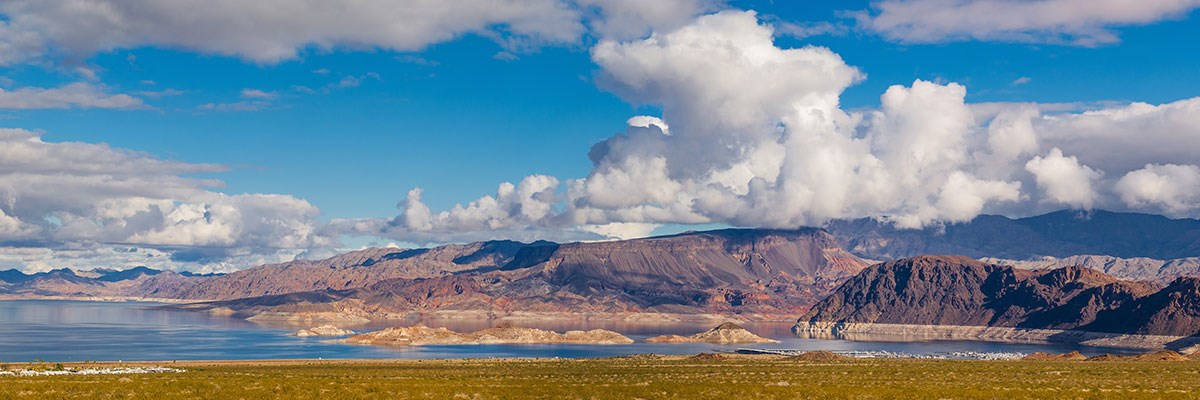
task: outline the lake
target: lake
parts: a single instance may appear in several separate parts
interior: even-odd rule
[[[154,309],[155,303],[36,300],[0,301],[0,361],[13,362],[43,361],[230,360],[281,359],[524,357],[601,357],[648,353],[665,354],[694,354],[702,352],[727,351],[743,347],[779,349],[888,351],[918,354],[932,354],[961,351],[988,352],[1063,352],[1077,350],[1089,355],[1106,353],[1123,354],[1140,352],[1135,350],[1090,347],[1067,344],[1013,344],[965,341],[886,342],[804,339],[793,337],[789,330],[790,324],[747,324],[746,328],[758,334],[783,341],[779,344],[759,345],[665,344],[638,343],[627,345],[463,345],[396,348],[339,344],[325,338],[301,338],[285,336],[299,327],[275,326],[200,313]],[[599,328],[616,330],[636,340],[662,334],[692,334],[712,327],[685,324],[637,325],[614,323],[560,323],[522,325],[554,330]],[[489,327],[489,321],[442,322],[428,321],[428,325],[466,331]],[[348,328],[358,330],[380,329],[386,323]]]

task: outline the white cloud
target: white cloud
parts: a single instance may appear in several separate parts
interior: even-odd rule
[[[662,0],[652,1],[630,0],[580,0],[579,3],[585,7],[593,7],[601,15],[588,21],[593,34],[598,37],[619,40],[625,40],[641,38],[655,31],[669,31],[688,24],[698,15],[717,10],[723,7],[724,0]]]
[[[1115,189],[1124,203],[1133,208],[1163,210],[1172,215],[1190,215],[1200,208],[1200,167],[1193,165],[1161,165],[1151,164],[1123,176],[1116,184]]]
[[[106,245],[132,245],[154,249],[170,255],[174,262],[189,262],[193,265],[221,263],[233,257],[273,257],[282,253],[297,253],[303,249],[333,246],[337,241],[319,232],[318,209],[305,201],[286,195],[254,194],[227,195],[208,189],[220,185],[219,181],[187,177],[192,174],[225,171],[223,166],[160,160],[148,155],[98,144],[70,142],[44,142],[37,133],[17,129],[1,129],[0,134],[0,244],[32,243],[51,250],[91,251]]]
[[[694,24],[640,41],[621,43],[606,40],[593,48],[593,57],[602,68],[605,85],[632,102],[663,105],[664,124],[670,124],[671,136],[632,126],[628,132],[601,143],[590,154],[597,167],[588,178],[575,181],[571,189],[577,219],[590,223],[625,222],[672,223],[724,222],[739,225],[783,227],[820,223],[831,218],[887,213],[908,224],[920,225],[935,220],[957,220],[987,202],[1015,200],[1019,189],[1011,182],[983,180],[967,173],[952,174],[969,161],[964,138],[975,124],[971,110],[963,103],[965,87],[916,81],[911,88],[893,86],[883,97],[883,109],[868,115],[849,114],[838,108],[838,95],[862,75],[826,48],[780,49],[773,44],[771,27],[760,24],[752,12],[725,12],[698,19]],[[942,194],[946,186],[969,191],[973,201]],[[938,201],[952,207],[937,208]]]
[[[224,103],[206,103],[197,107],[198,110],[228,112],[240,112],[257,111],[269,108],[273,105],[274,100],[278,97],[278,93],[273,91],[265,91],[260,89],[246,88],[240,92],[239,101]]]
[[[631,127],[646,128],[654,127],[660,130],[663,135],[670,135],[669,126],[661,118],[641,115],[632,117],[627,120],[626,124]]]
[[[807,22],[799,23],[784,21],[771,21],[775,25],[777,34],[788,36],[798,39],[802,39],[815,36],[826,35],[843,35],[849,32],[849,27],[843,24],[824,21],[816,22]]]
[[[226,103],[205,103],[196,107],[197,110],[207,111],[230,112],[240,112],[259,111],[267,108],[271,106],[270,101],[260,100],[243,100],[239,101]]]
[[[510,62],[514,61],[519,60],[520,57],[508,51],[501,51],[494,54],[492,58],[499,61]]]
[[[1186,165],[1196,163],[1196,154],[1200,154],[1200,142],[1197,135],[1200,130],[1200,97],[1156,105],[1136,103],[1113,106],[1079,113],[1051,114],[1034,120],[1040,141],[1048,148],[1058,147],[1078,157],[1080,162],[1112,173],[1138,169],[1149,163]]]
[[[247,99],[266,99],[268,100],[277,97],[277,93],[264,91],[260,89],[254,89],[248,88],[241,91],[241,97]]]
[[[434,212],[421,200],[422,190],[418,188],[410,190],[405,200],[398,205],[401,210],[400,215],[390,220],[365,218],[335,220],[331,222],[331,230],[339,233],[381,237],[410,243],[429,244],[492,239],[530,240],[551,238],[559,240],[577,240],[602,238],[596,234],[560,223],[560,212],[556,209],[559,199],[555,190],[559,185],[559,181],[553,177],[542,175],[530,175],[515,185],[506,181],[499,185],[495,195],[487,195],[466,204],[460,204],[442,212]]]
[[[289,261],[298,256],[295,250],[281,250],[269,253],[253,252],[226,255],[219,259],[204,260],[203,263],[181,260],[175,251],[145,247],[121,245],[66,245],[54,248],[42,247],[0,247],[0,270],[14,268],[29,273],[48,271],[52,269],[69,268],[76,271],[106,268],[126,269],[139,266],[144,266],[160,270],[187,271],[199,273],[228,273],[251,266]]]
[[[107,92],[104,87],[82,82],[77,82],[54,88],[24,87],[12,90],[0,89],[0,109],[56,109],[79,108],[130,109],[139,108],[143,106],[142,100],[125,94],[112,94]]]
[[[876,216],[907,227],[966,220],[983,212],[1018,209],[1027,214],[1050,207],[1123,207],[1193,216],[1200,210],[1194,189],[1196,154],[1200,154],[1200,97],[1157,105],[1138,103],[1122,105],[965,103],[967,88],[959,84],[918,81],[886,89],[879,110],[848,112],[840,107],[841,92],[865,77],[830,49],[819,47],[782,48],[774,44],[775,31],[752,12],[725,11],[682,23],[644,20],[660,29],[648,36],[614,25],[605,29],[630,33],[599,41],[591,50],[601,85],[634,105],[658,106],[662,116],[630,116],[626,130],[595,145],[587,154],[595,166],[584,178],[565,180],[538,174],[498,186],[496,193],[440,212],[423,203],[421,188],[410,191],[395,219],[338,219],[325,226],[315,221],[318,210],[303,200],[277,195],[225,195],[209,189],[220,183],[187,177],[194,173],[221,171],[219,166],[172,162],[96,144],[43,142],[35,134],[18,130],[0,131],[0,234],[4,240],[33,240],[63,246],[87,243],[127,243],[171,254],[173,260],[228,260],[234,257],[273,257],[293,251],[327,248],[337,234],[366,235],[419,244],[486,239],[589,240],[647,234],[661,224],[721,223],[742,226],[785,227],[820,224],[830,219]],[[198,50],[232,54],[264,62],[293,56],[294,52],[259,59],[237,46],[220,51],[215,43]],[[248,107],[270,101],[269,91],[245,92],[241,102]],[[349,42],[299,41],[337,47]]]
[[[1012,81],[1012,85],[1024,85],[1030,83],[1032,80],[1032,78],[1026,76],[1022,76]]]
[[[132,93],[146,98],[158,99],[163,97],[178,96],[184,94],[185,92],[181,90],[170,88],[166,88],[166,89],[154,91],[137,91]]]
[[[1154,0],[1138,1],[1112,0],[885,0],[873,4],[873,11],[858,14],[860,26],[879,33],[891,40],[908,43],[930,43],[967,40],[1062,43],[1091,46],[1118,42],[1119,38],[1113,27],[1148,24],[1183,15],[1200,6],[1199,0]]]
[[[881,217],[905,228],[968,220],[982,213],[1034,213],[1070,207],[1153,210],[1194,216],[1200,209],[1191,189],[1196,154],[1200,154],[1200,97],[1164,104],[967,104],[964,85],[916,81],[908,86],[891,86],[881,97],[881,109],[850,113],[839,108],[840,93],[863,76],[832,51],[821,47],[781,48],[774,45],[772,27],[760,23],[753,12],[725,12],[701,17],[673,31],[658,32],[642,40],[601,40],[592,50],[602,86],[634,104],[661,106],[662,117],[632,116],[625,131],[597,144],[587,153],[595,168],[584,178],[569,180],[560,188],[543,176],[541,217],[513,214],[492,195],[438,214],[419,201],[419,191],[411,193],[403,215],[390,222],[358,220],[359,233],[386,231],[388,236],[402,240],[494,237],[499,230],[549,238],[577,235],[582,230],[613,238],[647,234],[660,224],[721,223],[740,226],[781,227],[816,225],[836,218]],[[1167,161],[1179,166],[1149,168],[1144,165]]]
[[[166,2],[147,0],[67,0],[61,1],[16,0],[0,3],[0,13],[7,17],[0,24],[0,65],[32,62],[46,58],[85,59],[98,52],[147,46],[168,47],[206,53],[234,56],[259,63],[273,63],[296,58],[309,49],[324,51],[335,49],[382,49],[394,51],[416,51],[469,34],[477,34],[494,39],[507,49],[517,51],[547,44],[577,44],[588,32],[599,37],[615,36],[623,39],[642,35],[655,28],[669,28],[687,23],[694,16],[719,6],[717,0],[669,0],[649,2],[622,0],[496,0],[373,2],[337,0],[298,3],[286,0],[243,1],[239,0],[198,1],[194,0]]]
[[[1091,209],[1098,196],[1093,186],[1094,182],[1100,178],[1102,174],[1095,170],[1079,163],[1077,158],[1072,156],[1065,156],[1059,148],[1053,148],[1045,157],[1039,156],[1033,158],[1025,164],[1025,169],[1035,176],[1038,187],[1044,190],[1046,200],[1079,208]]]
[[[646,237],[650,236],[654,230],[661,226],[660,224],[636,223],[611,223],[602,225],[585,225],[580,227],[583,231],[593,232],[605,238],[618,239],[630,239]]]

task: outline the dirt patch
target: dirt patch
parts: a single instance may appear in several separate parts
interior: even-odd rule
[[[1114,361],[1121,360],[1122,357],[1111,354],[1104,354],[1100,355],[1094,356],[1087,358],[1087,361]]]
[[[807,352],[796,356],[784,358],[787,360],[798,361],[832,361],[849,359],[849,357],[837,354],[829,351],[821,350]]]
[[[713,361],[726,359],[727,357],[723,355],[710,353],[700,353],[689,358],[689,359],[694,360]]]
[[[1169,350],[1164,350],[1130,357],[1129,359],[1137,361],[1189,361],[1189,358],[1177,352]]]
[[[1077,351],[1071,351],[1073,352],[1059,354],[1036,352],[1022,358],[1022,360],[1039,361],[1083,361],[1089,358]]]
[[[1131,356],[1119,356],[1108,354],[1094,356],[1087,359],[1089,361],[1188,361],[1192,359],[1177,352],[1169,350],[1162,350],[1154,352]]]

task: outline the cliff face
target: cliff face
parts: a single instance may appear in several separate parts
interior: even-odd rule
[[[878,264],[868,268],[836,289],[831,295],[817,304],[798,321],[798,326],[813,326],[823,324],[870,324],[976,326],[1089,331],[1124,334],[1188,336],[1200,333],[1200,279],[1182,278],[1164,288],[1142,282],[1122,281],[1095,270],[1083,267],[1066,267],[1052,270],[1032,271],[985,263],[961,256],[924,256]]]
[[[839,249],[831,236],[818,229],[787,231],[735,229],[613,242],[563,244],[559,246],[529,246],[512,253],[511,257],[490,262],[498,264],[469,271],[417,279],[399,278],[383,280],[359,288],[337,291],[323,291],[299,304],[274,295],[215,303],[213,307],[226,307],[252,314],[283,311],[295,312],[348,309],[371,315],[397,315],[412,312],[466,310],[492,313],[529,312],[580,312],[613,313],[648,312],[691,314],[759,314],[779,317],[801,313],[840,282],[865,266],[863,261]]]
[[[1190,336],[1200,334],[1200,284],[1200,278],[1179,278],[1161,290],[1132,302],[1128,302],[1117,308],[1105,319],[1095,321],[1083,327],[1084,330],[1107,332],[1124,332],[1138,334],[1149,334],[1183,336]]]
[[[563,245],[541,268],[540,278],[551,284],[581,295],[623,294],[636,298],[640,306],[678,305],[703,307],[728,311],[738,307],[757,306],[793,310],[812,304],[844,278],[851,276],[866,265],[861,260],[841,250],[827,233],[814,229],[787,231],[731,229],[638,240]]]

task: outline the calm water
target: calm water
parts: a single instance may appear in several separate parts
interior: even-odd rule
[[[172,360],[341,358],[451,358],[474,357],[599,357],[646,353],[669,354],[691,354],[748,347],[824,350],[883,350],[921,354],[961,351],[1001,352],[1065,351],[1078,350],[1086,354],[1128,353],[1124,350],[1057,344],[1036,345],[957,341],[911,342],[906,343],[803,339],[791,337],[788,324],[762,324],[746,326],[750,331],[784,341],[768,345],[656,344],[638,343],[627,345],[525,345],[431,346],[395,348],[338,344],[322,338],[297,338],[283,335],[296,331],[297,327],[270,326],[242,320],[189,312],[152,309],[153,303],[120,303],[22,300],[18,301],[0,301],[0,360],[5,361]],[[600,328],[616,330],[636,340],[659,334],[690,334],[712,327],[681,324],[658,325],[606,323],[523,324],[523,325],[554,330]],[[469,321],[441,325],[455,330],[466,331],[488,327],[489,322]],[[358,330],[373,330],[382,326],[348,327]]]

